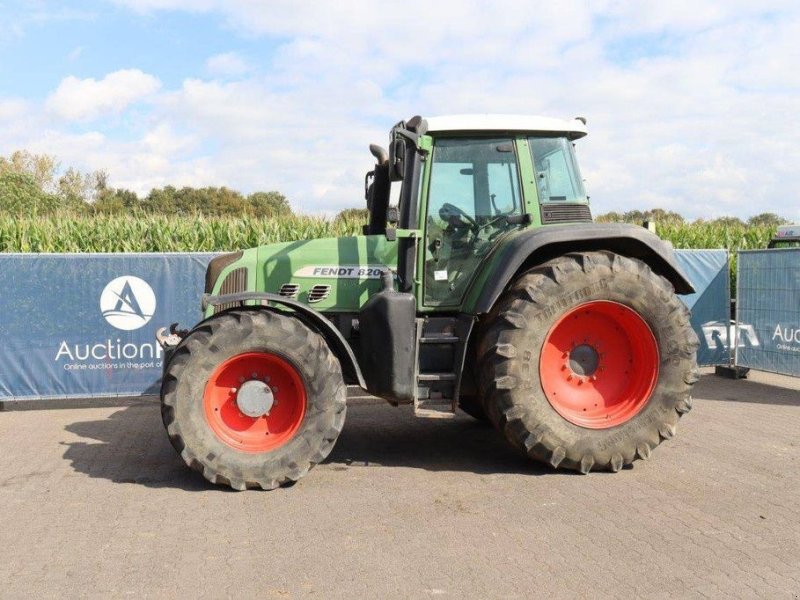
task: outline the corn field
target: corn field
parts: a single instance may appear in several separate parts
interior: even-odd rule
[[[363,222],[357,218],[344,218],[329,220],[317,217],[293,215],[279,218],[183,216],[107,216],[51,215],[32,217],[0,216],[0,252],[142,252],[225,251],[290,240],[353,235],[359,233]],[[658,235],[674,244],[674,248],[725,248],[733,252],[740,249],[765,248],[775,229],[767,226],[727,226],[701,222],[681,224],[663,224],[658,227]]]
[[[776,232],[776,228],[771,226],[723,225],[711,222],[663,224],[657,225],[657,234],[664,239],[670,241],[677,249],[727,249],[732,253],[738,250],[759,249],[765,249]]]
[[[316,217],[290,216],[277,218],[182,216],[96,216],[55,215],[49,216],[15,218],[0,216],[0,252],[168,252],[191,251],[225,251],[289,240],[352,235],[360,230],[361,223],[354,220],[344,219],[333,221]]]

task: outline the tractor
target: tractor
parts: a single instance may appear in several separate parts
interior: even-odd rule
[[[278,243],[221,255],[208,264],[202,305],[205,318],[190,330],[160,330],[157,336],[166,351],[160,401],[168,437],[185,462],[212,482],[238,489],[271,489],[297,481],[329,455],[345,423],[347,386],[357,386],[395,406],[412,405],[416,417],[449,418],[459,410],[492,423],[514,448],[557,469],[617,471],[649,456],[662,440],[672,438],[679,417],[691,409],[690,389],[697,379],[696,352],[698,345],[687,308],[677,295],[694,292],[668,245],[646,229],[632,225],[594,223],[575,155],[575,141],[587,134],[586,119],[565,120],[514,115],[463,115],[403,120],[391,128],[388,148],[369,146],[376,163],[364,180],[369,219],[361,235]]]

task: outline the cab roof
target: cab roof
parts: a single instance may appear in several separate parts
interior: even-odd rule
[[[480,131],[529,132],[565,133],[570,139],[577,139],[587,135],[586,120],[578,118],[567,120],[538,116],[497,114],[462,114],[430,117],[425,119],[427,126],[427,131],[431,133]]]

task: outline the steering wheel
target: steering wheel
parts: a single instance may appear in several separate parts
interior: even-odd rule
[[[450,203],[444,203],[439,210],[439,217],[449,225],[457,229],[459,222],[468,225],[473,232],[477,232],[479,226],[474,218],[462,209]]]

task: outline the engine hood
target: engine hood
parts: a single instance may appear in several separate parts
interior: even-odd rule
[[[258,248],[258,271],[256,285],[259,291],[283,294],[313,306],[316,310],[338,312],[357,312],[371,294],[380,290],[380,273],[388,268],[395,269],[397,262],[397,243],[387,241],[383,235],[315,239],[266,245]]]

